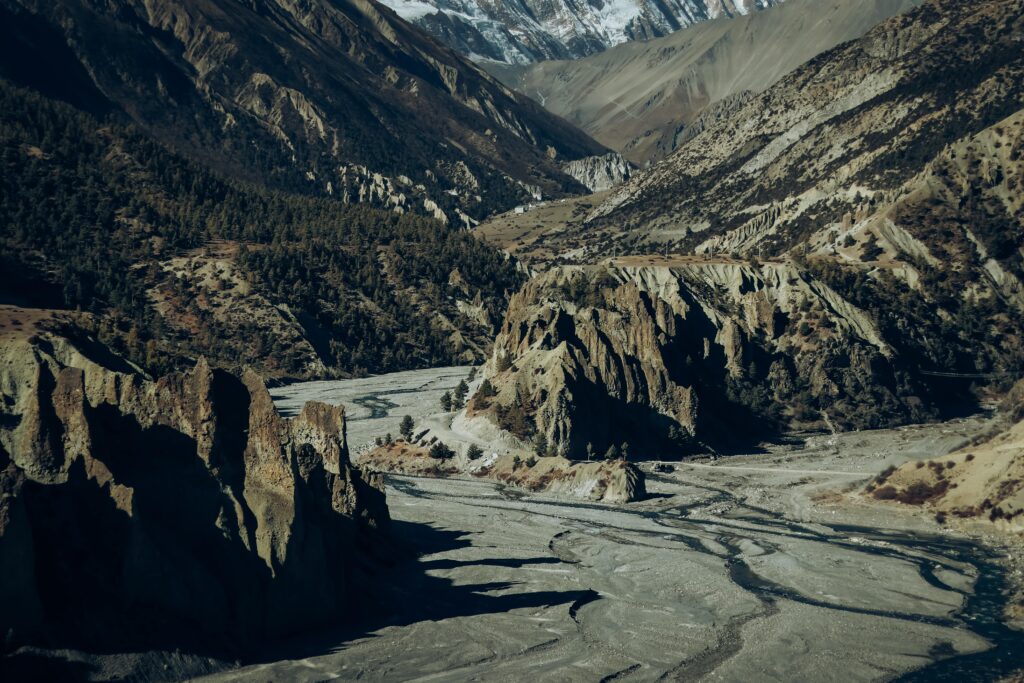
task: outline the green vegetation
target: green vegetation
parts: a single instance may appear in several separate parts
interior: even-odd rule
[[[399,429],[402,437],[406,442],[411,442],[413,437],[413,432],[415,427],[415,423],[412,417],[406,414],[401,420]]]
[[[466,396],[468,392],[468,386],[465,380],[460,380],[451,398],[451,403],[452,409],[458,410],[464,406]]]
[[[452,297],[466,295],[448,283],[455,269],[494,317],[500,317],[506,291],[515,290],[522,277],[501,254],[462,231],[449,229],[432,219],[347,205],[337,200],[289,194],[227,180],[178,156],[134,128],[115,125],[0,81],[0,164],[0,242],[4,272],[10,274],[17,263],[23,272],[0,281],[0,289],[19,295],[53,292],[42,305],[61,305],[102,314],[106,332],[138,363],[180,365],[201,354],[222,365],[249,364],[265,370],[273,358],[279,375],[302,372],[279,342],[254,322],[250,330],[224,324],[199,303],[199,294],[160,266],[170,258],[200,251],[212,242],[225,249],[253,290],[277,305],[287,304],[326,366],[337,373],[379,372],[460,362],[461,349],[452,346],[450,329],[437,324],[436,312],[445,310],[464,333],[487,341],[490,331],[477,329],[454,310]],[[156,284],[169,288],[183,324],[158,313],[151,297]]]
[[[429,448],[429,457],[440,460],[447,460],[452,458],[456,455],[454,451],[441,441],[437,441]]]

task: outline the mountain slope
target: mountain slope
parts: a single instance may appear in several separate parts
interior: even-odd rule
[[[783,428],[805,428],[809,417],[821,428],[848,427],[867,417],[875,427],[965,409],[980,392],[1005,390],[1024,366],[1024,63],[1024,0],[989,0],[968,6],[933,0],[808,63],[704,128],[663,161],[609,192],[560,205],[561,220],[544,230],[518,231],[505,218],[480,227],[480,233],[510,248],[543,274],[544,286],[528,284],[510,307],[486,376],[504,389],[497,402],[503,410],[528,416],[514,422],[545,431],[546,439],[579,453],[579,444],[627,437],[671,443],[712,438],[699,415],[746,415],[746,410]],[[572,419],[563,408],[566,394],[600,408],[609,420]],[[613,270],[611,276],[574,285],[568,263]],[[580,358],[601,358],[601,376],[580,378]],[[677,413],[681,394],[694,409]],[[680,364],[681,354],[696,360],[691,367]],[[647,332],[631,332],[627,320]]]
[[[226,180],[164,148],[140,131],[109,123],[0,81],[0,300],[39,306],[78,308],[101,315],[94,326],[101,338],[154,374],[187,366],[200,354],[219,367],[251,366],[265,376],[314,378],[340,374],[462,363],[483,357],[508,296],[522,280],[514,264],[467,233],[421,216],[343,204],[335,199],[276,192],[251,184]]]
[[[788,72],[825,50],[860,36],[880,22],[915,5],[921,0],[852,0],[840,3],[820,0],[790,0],[783,5],[749,15],[704,22],[657,40],[625,44],[582,60],[538,63],[518,73],[508,72],[503,77],[508,85],[530,96],[640,165],[663,157],[710,120],[693,127],[708,106],[734,97],[710,116],[727,116],[753,92],[763,91]]]
[[[643,40],[666,35],[689,25],[721,16],[737,16],[778,4],[783,0],[615,0],[607,2],[545,2],[538,0],[511,2],[503,0],[383,0],[406,20],[420,26],[443,42],[464,54],[474,58],[507,64],[521,64],[548,59],[572,59],[592,54],[626,41]]]
[[[992,433],[978,441],[936,460],[912,462],[883,472],[865,490],[876,499],[893,501],[909,505],[928,505],[940,521],[955,519],[974,519],[994,523],[1005,530],[1019,533],[1024,527],[1024,421],[1024,380],[1016,385],[1004,403],[998,422]]]
[[[178,1],[117,0],[100,4],[74,0],[40,3],[29,0],[0,1],[0,75],[96,113],[115,113],[134,122],[166,144],[228,175],[290,190],[323,194],[437,216],[441,219],[463,224],[538,193],[555,196],[582,188],[559,170],[559,162],[605,152],[599,145],[531,101],[506,89],[474,66],[369,0],[257,0],[243,5],[229,0]]]

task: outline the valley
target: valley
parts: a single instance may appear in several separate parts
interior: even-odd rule
[[[1020,548],[988,544],[937,524],[929,518],[865,501],[856,491],[885,465],[938,456],[985,428],[986,418],[974,418],[943,424],[833,436],[797,435],[763,453],[674,465],[672,473],[654,473],[647,463],[650,500],[612,507],[517,491],[482,480],[388,477],[387,493],[397,537],[420,555],[415,563],[382,575],[387,587],[375,602],[375,623],[365,630],[292,642],[266,654],[266,662],[209,677],[211,681],[321,680],[334,677],[385,680],[539,679],[544,680],[872,680],[906,676],[906,680],[996,679],[1018,666],[1020,638],[1000,621],[1010,574],[1020,570]]]
[[[418,421],[437,412],[441,395],[454,389],[471,371],[470,365],[400,372],[347,380],[331,380],[296,383],[269,389],[278,411],[287,416],[296,415],[307,401],[314,400],[346,407],[348,447],[355,453],[366,450],[374,439],[389,433],[397,437],[400,433],[400,421],[406,414]]]
[[[614,0],[582,4],[551,0],[0,0],[0,653],[0,680],[257,681],[1018,681],[1024,673],[1024,92],[1024,0]]]

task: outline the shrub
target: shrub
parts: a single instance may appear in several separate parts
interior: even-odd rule
[[[921,505],[945,493],[948,487],[948,483],[943,480],[933,485],[923,482],[916,482],[895,497],[899,502],[910,505]]]
[[[876,482],[881,483],[885,482],[891,475],[895,473],[897,469],[894,465],[890,465],[881,472],[876,478]]]
[[[429,457],[440,460],[446,460],[451,458],[455,455],[454,451],[441,441],[436,441],[431,447],[429,451]]]
[[[875,490],[873,493],[874,497],[879,500],[894,500],[898,494],[897,490],[891,486],[885,486]]]

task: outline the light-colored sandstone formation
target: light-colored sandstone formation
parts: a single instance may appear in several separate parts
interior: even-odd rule
[[[514,296],[486,372],[494,396],[478,392],[469,408],[475,419],[490,419],[528,442],[540,433],[555,452],[582,459],[589,443],[599,456],[611,445],[632,447],[634,456],[687,451],[700,443],[727,442],[740,425],[747,435],[755,433],[759,422],[792,425],[815,423],[823,427],[867,427],[922,418],[928,414],[900,367],[900,360],[867,315],[796,267],[785,263],[737,263],[683,263],[673,266],[601,266],[556,268],[534,278]]]
[[[603,155],[593,156],[571,161],[563,165],[563,171],[578,181],[593,192],[597,192],[607,190],[617,186],[629,179],[635,168],[617,152],[611,152]]]
[[[310,402],[295,418],[280,418],[261,379],[249,371],[240,378],[199,361],[192,370],[152,380],[86,337],[73,342],[50,332],[0,334],[0,492],[0,628],[13,644],[32,642],[84,648],[184,647],[209,652],[243,652],[262,641],[344,618],[352,607],[352,574],[361,544],[388,522],[382,484],[377,477],[364,478],[349,462],[342,409]]]

